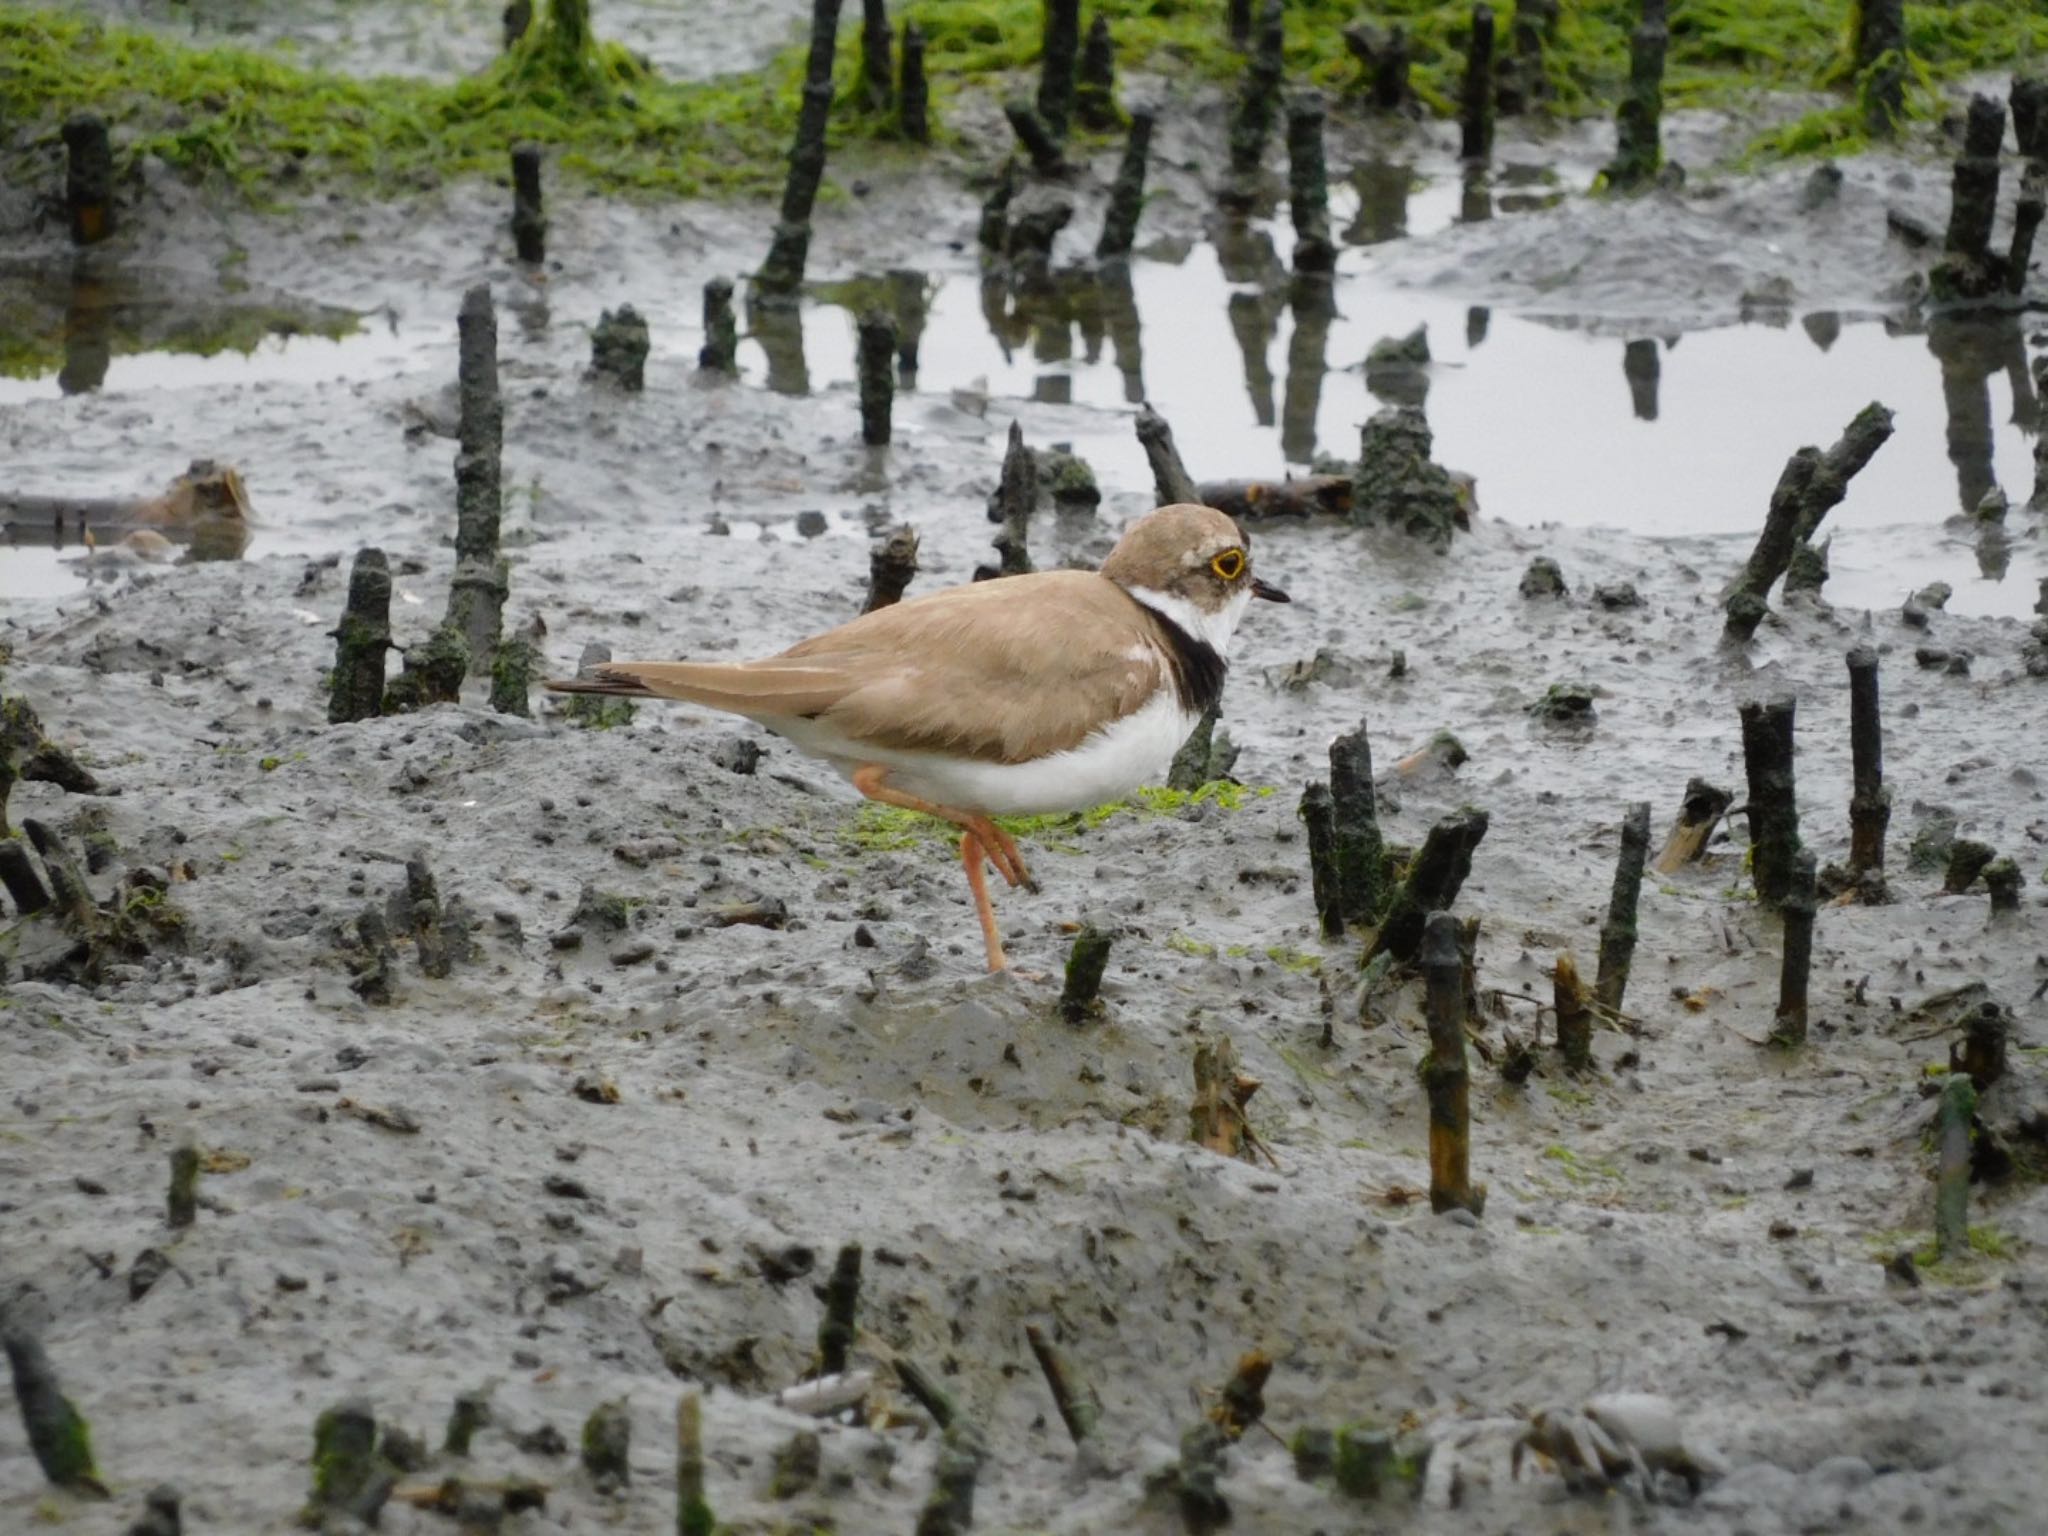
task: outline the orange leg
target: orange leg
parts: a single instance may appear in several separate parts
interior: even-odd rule
[[[976,907],[984,938],[989,972],[1007,970],[1008,962],[1002,946],[981,866],[986,854],[974,831],[964,831],[961,840],[961,857]]]
[[[982,869],[985,858],[1011,886],[1024,885],[1036,891],[1013,839],[985,816],[945,807],[891,788],[886,782],[887,768],[873,764],[860,767],[850,780],[862,795],[877,802],[928,814],[962,827],[961,856],[984,937],[990,972],[1008,969]]]
[[[1038,887],[1025,867],[1015,841],[986,816],[942,806],[895,789],[886,784],[887,767],[871,764],[858,768],[851,777],[852,785],[864,796],[878,802],[934,816],[973,833],[988,860],[1011,886],[1023,886],[1035,892]]]

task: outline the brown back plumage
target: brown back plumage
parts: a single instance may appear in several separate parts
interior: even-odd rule
[[[679,699],[742,715],[770,726],[789,720],[817,720],[853,741],[896,750],[938,750],[1010,764],[1075,747],[1092,731],[1139,708],[1163,679],[1158,619],[1099,573],[1054,571],[952,588],[867,614],[773,657],[741,663],[617,663],[566,689]]]
[[[1130,528],[1099,572],[1050,571],[946,589],[864,615],[769,658],[744,662],[625,662],[602,667],[592,678],[549,682],[558,691],[672,698],[741,715],[768,725],[814,720],[854,744],[901,751],[940,751],[992,762],[1017,763],[1078,746],[1090,733],[1139,709],[1162,683],[1186,684],[1175,638],[1159,615],[1123,590],[1129,585],[1185,596],[1207,609],[1221,599],[1203,587],[1214,553],[1246,542],[1234,520],[1210,507],[1182,505],[1156,509]],[[1221,662],[1211,652],[1212,684],[1220,684]]]

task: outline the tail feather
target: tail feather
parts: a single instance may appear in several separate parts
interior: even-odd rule
[[[592,676],[566,679],[547,679],[544,684],[547,689],[555,692],[630,697],[656,697],[642,681],[630,674],[609,672],[601,670]]]
[[[779,658],[740,664],[675,662],[626,663],[599,667],[590,677],[549,681],[545,686],[555,691],[629,697],[674,699],[758,719],[814,716],[842,700],[856,683],[839,668]]]

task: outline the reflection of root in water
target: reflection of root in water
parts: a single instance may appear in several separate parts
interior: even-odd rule
[[[1658,419],[1661,366],[1657,341],[1645,338],[1627,342],[1624,350],[1623,369],[1630,388],[1635,418],[1652,423]]]
[[[761,346],[767,362],[767,386],[772,392],[793,396],[807,396],[810,388],[804,349],[800,310],[795,306],[761,301],[750,292],[747,308],[749,336]]]
[[[1415,185],[1415,173],[1410,165],[1373,160],[1360,163],[1353,169],[1351,181],[1358,197],[1358,209],[1342,237],[1347,244],[1370,245],[1402,238],[1407,234],[1407,209],[1409,196]]]
[[[1114,351],[1126,401],[1139,404],[1144,398],[1139,320],[1127,266],[1111,261],[1100,269],[1068,268],[1017,281],[997,272],[983,275],[978,293],[983,318],[1008,364],[1027,346],[1034,361],[1050,365],[1068,364],[1075,356],[1075,336],[1078,329],[1082,357],[1089,365],[1100,361],[1105,340]],[[1071,399],[1071,373],[1063,370],[1040,375],[1034,383],[1034,399],[1063,404]]]
[[[1286,380],[1281,419],[1281,439],[1284,458],[1291,463],[1311,464],[1314,458],[1322,379],[1326,371],[1327,336],[1335,313],[1333,293],[1328,282],[1304,279],[1295,282],[1292,298],[1294,326],[1288,351]]]
[[[64,358],[58,376],[59,389],[67,396],[100,389],[110,365],[113,345],[111,304],[100,294],[99,285],[82,271],[75,278],[63,325]]]
[[[1941,366],[1948,454],[1956,469],[1960,509],[1973,515],[1986,492],[1997,485],[1993,465],[1994,434],[1988,378],[1996,371],[2025,373],[2024,342],[2016,316],[1935,316],[1928,321],[1928,344]]]
[[[1243,354],[1245,381],[1257,424],[1267,428],[1275,423],[1274,380],[1269,361],[1269,351],[1277,336],[1279,314],[1284,304],[1278,295],[1265,291],[1236,290],[1230,294],[1227,307],[1230,325]]]

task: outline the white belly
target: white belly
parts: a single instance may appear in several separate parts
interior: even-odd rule
[[[818,722],[786,721],[772,727],[800,750],[827,761],[849,776],[864,763],[889,767],[888,786],[948,808],[997,815],[1022,815],[1084,810],[1120,799],[1142,785],[1158,783],[1201,717],[1183,710],[1174,691],[1165,687],[1138,711],[1092,734],[1074,749],[1027,762],[1012,764],[947,758],[924,752],[895,751],[856,744]]]

